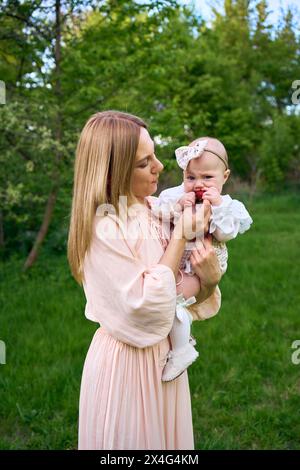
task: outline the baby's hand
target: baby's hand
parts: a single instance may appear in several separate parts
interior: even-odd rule
[[[213,187],[209,187],[211,188],[206,189],[204,193],[203,194],[202,199],[205,200],[205,199],[209,201],[212,205],[217,206],[221,204],[222,203],[222,199],[220,193],[217,188]]]
[[[179,199],[177,203],[181,206],[182,209],[184,209],[184,206],[188,206],[195,205],[195,194],[192,190],[191,192],[184,193],[184,195]]]

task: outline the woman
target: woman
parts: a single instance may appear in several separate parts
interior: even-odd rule
[[[153,142],[143,121],[135,116],[115,111],[106,111],[92,116],[85,125],[78,143],[75,167],[73,200],[68,245],[68,256],[73,276],[83,286],[87,301],[85,311],[87,318],[101,324],[94,336],[87,354],[82,375],[79,410],[79,449],[194,449],[190,394],[187,371],[175,380],[165,383],[160,380],[170,347],[168,335],[174,318],[177,293],[183,293],[186,298],[195,295],[198,302],[189,308],[196,309],[199,317],[206,318],[217,313],[220,306],[220,292],[217,285],[220,279],[220,271],[210,239],[205,240],[202,248],[194,251],[191,261],[195,271],[201,279],[201,289],[195,277],[184,277],[176,289],[179,265],[186,241],[195,236],[192,232],[197,223],[197,229],[207,226],[210,214],[209,204],[205,206],[204,221],[201,226],[201,213],[188,218],[181,216],[169,240],[167,229],[151,216],[151,196],[157,189],[157,181],[163,166],[155,156]],[[126,200],[128,207],[119,204],[119,196]]]

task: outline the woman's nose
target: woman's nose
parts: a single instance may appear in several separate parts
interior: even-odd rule
[[[156,172],[161,172],[163,170],[164,166],[160,161],[159,159],[158,161],[157,157],[155,163],[156,163],[155,168]]]

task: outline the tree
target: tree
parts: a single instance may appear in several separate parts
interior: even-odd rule
[[[84,55],[80,63],[80,71],[70,68],[66,56],[77,38],[84,37],[85,42],[91,37],[100,17],[105,23],[104,33],[110,37],[114,34],[126,40],[126,35],[134,24],[135,15],[147,17],[147,11],[151,20],[155,24],[155,14],[164,15],[175,5],[175,1],[149,2],[145,5],[137,4],[133,1],[116,1],[98,2],[76,1],[62,2],[57,0],[53,3],[37,1],[33,2],[7,1],[1,5],[0,18],[7,23],[7,34],[1,40],[9,40],[11,49],[17,47],[18,37],[15,33],[19,28],[23,35],[19,53],[20,61],[24,64],[30,64],[31,68],[22,67],[22,78],[15,81],[11,96],[16,106],[8,105],[2,115],[7,120],[2,123],[3,136],[6,146],[17,138],[20,144],[14,149],[9,148],[3,158],[7,162],[12,155],[17,159],[19,171],[25,162],[35,173],[35,190],[39,195],[39,199],[35,198],[35,202],[39,203],[39,212],[36,217],[29,217],[32,228],[29,232],[30,237],[37,224],[37,220],[41,216],[41,223],[24,266],[25,270],[32,265],[47,233],[61,188],[70,187],[72,163],[78,132],[87,113],[95,109],[95,93],[99,93],[96,67],[89,69],[94,80],[88,83],[84,88],[80,88],[80,81],[84,80]],[[119,39],[111,43],[106,42],[107,48],[102,44],[98,49],[103,56],[105,83],[101,83],[104,100],[96,98],[96,102],[114,107],[117,103],[116,96],[120,96],[117,86],[121,83],[122,65],[118,56],[106,67],[108,63],[105,59],[122,50],[130,66],[135,50],[134,45],[127,40],[128,52]],[[14,194],[19,196],[13,199],[8,197],[11,192],[11,186],[7,186],[4,197],[7,209],[31,197],[30,172],[22,170],[19,175],[20,182],[18,186],[14,185]],[[78,92],[74,103],[74,78],[78,77]],[[114,72],[118,78],[114,83],[114,87],[108,86]],[[9,125],[14,121],[14,112],[18,115],[18,126]],[[135,73],[132,67],[127,79],[134,78]],[[11,165],[5,165],[8,173],[12,170]],[[8,182],[13,180],[11,171]],[[41,203],[46,204],[42,213]],[[91,11],[97,11],[94,17]],[[72,199],[68,193],[68,202]],[[137,34],[136,41],[140,40]],[[87,60],[93,57],[88,55]],[[90,99],[90,104],[85,103]]]
[[[7,256],[18,248],[27,258],[25,268],[32,265],[47,234],[47,248],[65,251],[71,202],[73,162],[78,135],[86,119],[96,111],[114,108],[140,115],[150,124],[150,131],[157,143],[157,154],[164,164],[167,173],[172,169],[176,184],[181,175],[174,157],[174,149],[200,136],[211,135],[221,139],[228,149],[230,165],[234,173],[251,184],[253,191],[260,182],[268,189],[299,173],[299,117],[296,106],[290,102],[291,84],[299,75],[299,39],[295,32],[295,18],[287,10],[277,26],[269,25],[267,1],[224,0],[224,13],[215,10],[215,19],[208,25],[193,9],[180,6],[176,1],[149,1],[143,3],[132,0],[80,1],[26,1],[6,0],[0,4],[0,78],[7,83],[7,104],[0,107],[0,160],[3,170],[0,176],[0,245]],[[284,156],[284,141],[289,142],[289,147]]]

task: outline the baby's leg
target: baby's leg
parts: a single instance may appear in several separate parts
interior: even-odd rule
[[[170,334],[172,348],[168,355],[168,360],[164,367],[162,374],[162,381],[167,382],[173,380],[183,373],[197,358],[199,354],[189,341],[190,335],[190,328],[191,320],[188,311],[181,307],[176,313],[180,318],[175,317]]]
[[[170,337],[173,351],[180,349],[188,343],[190,338],[191,328],[191,321],[190,317],[188,313],[185,309],[181,309],[181,314],[182,321],[178,319],[176,315],[175,316],[172,328],[170,332]]]
[[[182,272],[182,281],[177,287],[176,292],[177,290],[177,295],[182,294],[185,299],[189,299],[191,297],[198,295],[199,292],[201,287],[200,280],[198,276],[196,274],[192,275]],[[179,275],[177,279],[179,282]]]

